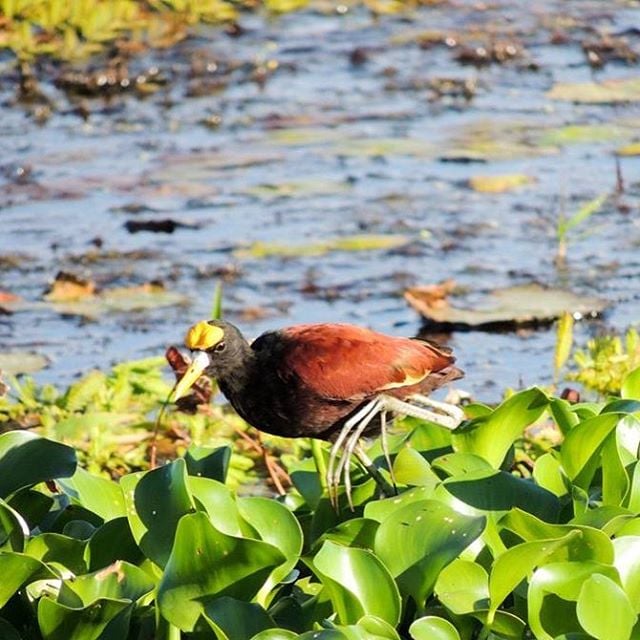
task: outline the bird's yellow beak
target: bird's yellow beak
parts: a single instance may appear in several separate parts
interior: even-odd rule
[[[185,396],[198,379],[204,372],[209,365],[211,361],[210,355],[203,351],[197,351],[194,355],[193,360],[182,378],[178,382],[174,389],[173,398],[174,402]]]

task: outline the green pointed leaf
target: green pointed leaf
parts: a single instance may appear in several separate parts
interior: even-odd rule
[[[599,640],[628,640],[636,622],[637,616],[627,596],[619,585],[609,578],[601,574],[595,574],[588,578],[582,586],[577,603],[577,613],[580,624],[588,633]]]
[[[106,521],[127,515],[122,490],[118,484],[108,479],[93,475],[81,468],[77,468],[75,474],[70,478],[58,482],[66,494],[70,496],[75,502],[92,511]]]
[[[37,559],[21,553],[7,552],[0,552],[0,576],[2,576],[2,580],[0,580],[0,609],[2,609],[11,597],[24,585],[34,580],[54,578],[57,577],[44,563]]]
[[[475,419],[455,431],[452,435],[453,448],[458,451],[473,453],[482,457],[486,460],[495,468],[499,468],[514,441],[522,436],[525,428],[537,420],[548,405],[548,398],[539,388],[532,388],[527,390],[517,393],[504,402],[489,415]]]
[[[172,548],[178,523],[182,516],[195,512],[195,505],[188,489],[185,463],[181,458],[171,463],[149,472],[132,474],[122,477],[120,482],[125,498],[127,514],[133,535],[145,556],[160,566],[164,566],[167,562]]]
[[[409,504],[396,511],[381,523],[375,538],[375,551],[396,579],[401,592],[412,596],[420,607],[430,594],[440,571],[455,558],[481,534],[485,525],[485,518],[462,515],[446,505],[432,500],[425,500]]]
[[[244,599],[252,599],[264,584],[272,570],[286,561],[284,555],[272,545],[262,541],[229,536],[217,530],[203,511],[185,516],[179,522],[172,551],[158,589],[158,601],[161,613],[169,622],[184,630],[192,630],[197,620],[203,612],[205,603],[223,595]]]
[[[621,397],[627,399],[631,399],[640,401],[640,366],[626,375],[622,383],[621,390]]]
[[[227,474],[231,457],[231,448],[226,445],[218,447],[197,446],[193,445],[186,451],[184,458],[187,466],[188,475],[209,478],[224,483],[226,479]]]
[[[0,498],[4,498],[20,489],[34,485],[42,481],[71,476],[75,472],[77,461],[74,449],[65,445],[38,436],[28,431],[12,431],[0,435]]]
[[[436,616],[425,616],[414,621],[409,628],[409,633],[414,640],[460,640],[460,636],[457,630],[453,624],[447,620]]]
[[[363,615],[372,614],[393,625],[397,624],[400,618],[400,596],[395,582],[382,562],[372,553],[367,550],[340,546],[327,540],[313,560],[314,569],[328,593],[339,620],[343,624],[356,623]]]
[[[274,621],[260,605],[239,600],[228,597],[221,597],[208,602],[204,609],[204,618],[217,635],[218,640],[249,640],[259,633],[275,626]]]

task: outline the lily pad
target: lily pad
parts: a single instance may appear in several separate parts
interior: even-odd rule
[[[546,95],[549,99],[576,103],[595,104],[622,103],[640,101],[640,79],[634,78],[606,80],[600,83],[593,82],[575,83],[556,83]]]
[[[49,359],[43,355],[34,352],[12,351],[10,352],[0,353],[0,371],[9,375],[28,374],[32,374],[37,372],[49,365]]]
[[[469,180],[469,187],[476,192],[489,193],[501,193],[513,190],[520,187],[533,183],[534,179],[532,177],[522,174],[507,174],[503,175],[482,175],[472,176]]]
[[[416,287],[405,291],[405,298],[409,304],[421,314],[428,323],[443,328],[453,328],[461,330],[497,330],[550,324],[567,310],[575,317],[596,317],[603,312],[607,305],[606,301],[599,298],[581,296],[565,290],[545,287],[534,283],[504,288],[491,292],[476,304],[472,305],[463,298],[457,299],[452,303],[446,303],[433,304],[433,297],[428,286],[426,296],[422,287]]]

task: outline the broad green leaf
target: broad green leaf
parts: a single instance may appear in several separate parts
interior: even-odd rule
[[[636,613],[640,613],[640,536],[623,536],[613,540],[615,558],[613,563],[618,571],[623,588],[627,595],[630,602],[634,605]]]
[[[411,595],[418,606],[422,606],[431,592],[441,570],[445,567],[476,539],[480,536],[485,526],[485,518],[462,515],[445,504],[431,500],[411,503],[396,511],[382,522],[377,532],[374,547],[377,555],[386,565],[396,580],[402,593]]]
[[[160,566],[164,566],[168,561],[174,541],[177,525],[183,515],[195,512],[195,505],[188,489],[185,463],[181,458],[171,463],[149,472],[132,474],[122,477],[120,482],[125,498],[127,514],[133,535],[145,556]]]
[[[640,401],[640,366],[627,374],[622,383],[621,392],[621,397],[627,399],[632,399]]]
[[[137,565],[143,560],[143,555],[136,543],[131,532],[127,518],[123,517],[110,520],[95,531],[89,540],[85,552],[85,558],[90,572],[106,567],[119,560],[123,560]]]
[[[532,573],[535,568],[541,566],[561,548],[571,543],[575,538],[581,536],[578,530],[567,533],[563,538],[537,540],[520,544],[510,548],[495,559],[489,577],[489,588],[491,605],[490,609],[493,614],[499,606],[512,591],[526,578]]]
[[[207,602],[204,608],[204,618],[214,631],[219,640],[249,640],[259,633],[275,626],[274,621],[260,605],[239,600],[224,596]]]
[[[54,499],[34,489],[23,489],[13,494],[7,502],[11,508],[18,512],[24,519],[31,530],[41,524],[44,518],[46,517],[54,503]]]
[[[544,519],[552,521],[557,520],[560,509],[560,502],[554,494],[539,486],[530,480],[520,478],[504,471],[492,471],[489,472],[470,473],[460,478],[450,478],[444,481],[443,485],[437,490],[435,495],[439,497],[444,491],[477,510],[488,511],[506,511],[514,507],[518,507]]]
[[[554,420],[562,432],[565,436],[574,426],[580,422],[580,419],[574,410],[574,406],[565,400],[558,398],[552,398],[549,404],[549,410]]]
[[[128,618],[132,605],[125,600],[100,599],[85,607],[69,607],[43,596],[39,601],[37,614],[39,626],[44,640],[110,640],[117,640],[119,634],[120,638],[125,637],[128,630]],[[107,627],[118,622],[121,623],[115,628],[111,627],[111,633],[107,632]],[[125,615],[121,618],[117,619],[121,614]]]
[[[63,444],[46,439],[27,431],[12,431],[0,435],[0,498],[5,498],[12,493],[22,488],[34,485],[42,481],[71,476],[75,472],[77,461],[74,449]]]
[[[435,616],[425,616],[414,621],[409,628],[409,635],[415,640],[460,640],[460,636],[454,625],[446,619]]]
[[[437,458],[432,461],[432,467],[443,472],[450,477],[459,477],[470,473],[493,472],[493,468],[489,462],[483,458],[472,453],[458,452],[443,455]]]
[[[374,638],[377,640],[401,640],[394,626],[374,615],[365,615],[357,622],[357,628],[361,629],[368,634],[367,638]]]
[[[432,470],[428,462],[419,452],[412,448],[404,447],[398,453],[393,463],[393,467],[395,479],[400,485],[433,487],[440,482],[439,478]]]
[[[367,518],[353,518],[343,522],[324,533],[320,539],[315,544],[319,548],[325,540],[330,540],[341,545],[353,547],[365,548],[373,551],[375,536],[379,526],[379,522],[375,520]]]
[[[370,502],[365,505],[364,517],[381,522],[387,518],[394,512],[402,508],[408,504],[425,500],[432,497],[433,491],[427,487],[416,487],[403,492],[396,496]]]
[[[203,477],[209,478],[224,483],[226,478],[231,457],[231,449],[228,445],[217,447],[198,446],[192,445],[186,452],[184,458],[187,468],[187,473],[192,476]]]
[[[396,584],[391,575],[380,559],[368,550],[340,546],[327,539],[313,560],[313,567],[328,593],[339,620],[343,624],[355,623],[364,615],[374,615],[394,626],[399,622],[401,609],[400,596]]]
[[[26,554],[45,563],[56,563],[64,567],[75,574],[85,573],[87,569],[86,563],[84,557],[86,542],[64,535],[56,533],[44,533],[30,539],[27,544],[25,550]]]
[[[525,428],[537,420],[548,405],[548,398],[539,388],[533,388],[517,393],[504,402],[489,415],[475,419],[457,429],[452,435],[454,450],[473,453],[482,457],[486,460],[495,468],[499,468],[512,444],[522,436]]]
[[[95,572],[77,576],[71,580],[64,580],[59,594],[58,603],[73,608],[80,608],[91,604],[100,599],[137,601],[152,590],[155,586],[154,582],[147,573],[138,567],[125,562],[118,561],[108,567]]]
[[[569,478],[575,481],[588,464],[600,451],[606,438],[616,426],[621,416],[615,412],[596,416],[582,422],[571,430],[566,436],[561,448],[561,460],[564,469]],[[581,488],[586,488],[591,478],[589,477],[580,483]],[[588,474],[592,475],[593,471]]]
[[[480,564],[467,560],[455,559],[440,572],[433,590],[441,603],[455,615],[464,615],[480,609],[486,609],[489,604],[488,574]]]
[[[533,478],[538,485],[559,497],[563,496],[567,494],[567,488],[563,479],[563,472],[561,463],[556,452],[548,452],[539,457],[536,461],[533,471]]]
[[[178,523],[173,547],[158,589],[158,602],[161,614],[170,622],[184,630],[192,630],[197,620],[203,612],[205,602],[224,595],[245,600],[253,598],[263,585],[274,568],[285,561],[284,555],[272,545],[262,541],[230,536],[218,531],[211,523],[205,513],[199,512],[184,516]]]
[[[2,576],[2,580],[0,580],[0,609],[2,609],[8,601],[15,593],[21,587],[25,584],[35,580],[53,578],[58,577],[43,563],[37,559],[21,553],[7,552],[0,552],[0,576]]]
[[[7,503],[0,498],[0,550],[4,549],[9,551],[22,552],[24,549],[25,540],[29,535],[30,531],[27,523],[21,515]]]
[[[530,580],[528,592],[528,621],[533,633],[538,640],[552,640],[562,634],[573,634],[581,631],[575,612],[575,605],[585,580],[595,574],[602,574],[616,580],[617,572],[612,566],[592,562],[559,562],[548,564],[537,569]]]
[[[629,522],[633,519],[634,515],[630,510],[621,507],[609,506],[602,506],[593,508],[573,518],[568,524],[573,525],[585,525],[588,527],[602,530],[608,537],[616,535]]]
[[[565,524],[561,525],[547,523],[520,509],[513,509],[499,521],[500,528],[510,530],[519,536],[525,542],[533,542],[543,539],[554,539],[561,538],[575,530],[580,533],[572,539],[571,544],[563,545],[554,555],[547,558],[547,562],[553,562],[562,560],[579,561],[594,561],[606,564],[612,563],[614,556],[613,547],[608,535],[595,528],[578,524]]]
[[[79,504],[95,513],[106,521],[127,515],[122,490],[118,484],[108,479],[93,475],[81,468],[77,468],[75,474],[70,478],[59,482],[65,493]]]
[[[599,640],[628,640],[636,622],[637,616],[626,594],[618,584],[603,574],[594,574],[587,579],[582,586],[577,603],[577,616],[582,627],[591,635]]]

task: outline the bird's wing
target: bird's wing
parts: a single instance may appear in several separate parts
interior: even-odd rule
[[[455,358],[430,343],[418,340],[388,336],[358,326],[337,324],[315,324],[311,325],[298,325],[279,332],[283,347],[280,363],[281,374],[291,372],[306,386],[322,396],[334,399],[349,400],[366,397],[387,390],[414,385],[424,380],[430,373],[440,371],[453,363]]]

